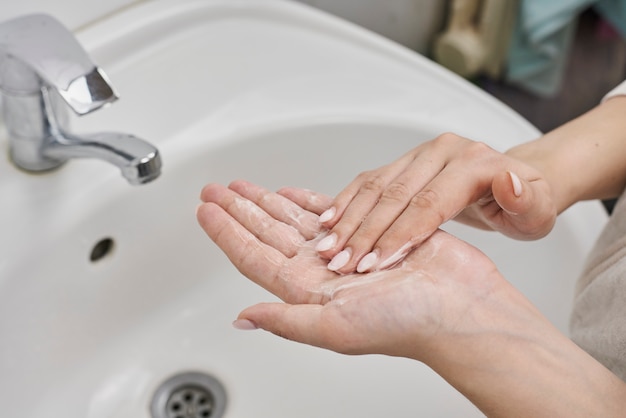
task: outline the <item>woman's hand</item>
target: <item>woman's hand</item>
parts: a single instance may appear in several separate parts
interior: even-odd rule
[[[204,188],[197,216],[202,227],[244,275],[281,298],[285,303],[263,303],[245,309],[233,325],[243,329],[261,328],[288,339],[349,354],[379,353],[416,359],[426,363],[473,402],[488,416],[578,417],[623,415],[626,385],[554,328],[529,302],[503,278],[489,259],[475,248],[440,230],[436,231],[394,268],[373,273],[340,275],[329,270],[314,248],[321,236],[317,214],[301,208],[289,199],[245,182],[236,182],[227,188],[213,184]],[[317,211],[322,197],[309,193],[308,205]]]
[[[497,296],[503,289],[510,290],[510,286],[500,275],[491,261],[478,250],[440,230],[436,232],[400,264],[389,270],[365,274],[340,275],[329,270],[314,248],[321,236],[316,214],[300,208],[288,199],[241,180],[228,187],[209,185],[202,192],[203,205],[198,208],[198,219],[203,228],[244,275],[281,298],[285,303],[260,304],[247,309],[240,314],[238,325],[259,327],[289,339],[345,353],[377,353],[426,359],[438,340],[451,338],[455,334],[480,334],[490,321],[483,317],[485,305],[502,303]]]
[[[526,240],[541,238],[550,231],[556,219],[557,211],[549,185],[541,172],[519,160],[498,152],[481,143],[472,141],[453,134],[444,134],[432,141],[422,144],[391,164],[361,174],[342,191],[320,213],[320,223],[329,230],[327,237],[318,242],[316,248],[322,257],[330,260],[329,269],[343,273],[375,271],[389,268],[422,243],[444,223],[452,218],[480,228],[495,230],[513,238]],[[306,191],[291,189],[285,195],[299,203],[311,200]]]

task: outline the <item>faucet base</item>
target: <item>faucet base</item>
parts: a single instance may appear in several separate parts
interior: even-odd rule
[[[23,95],[3,94],[3,111],[8,135],[10,139],[10,156],[15,165],[27,171],[48,171],[61,166],[66,161],[44,155],[44,147],[54,140],[53,135],[60,124],[67,124],[67,113],[56,103],[61,101],[58,95],[51,94],[46,88],[42,88],[39,92]]]
[[[37,157],[37,164],[30,165],[29,160],[21,160],[16,158],[16,155],[25,155],[24,151],[15,152],[11,147],[9,154],[10,160],[14,166],[24,172],[34,174],[43,174],[55,171],[63,166],[67,161],[60,161],[52,159]]]

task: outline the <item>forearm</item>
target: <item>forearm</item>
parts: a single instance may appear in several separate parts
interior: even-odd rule
[[[490,321],[484,332],[477,335],[468,334],[457,336],[439,346],[427,363],[490,417],[614,417],[623,416],[626,405],[626,384],[619,379],[555,328],[521,295],[515,295],[496,307],[497,314],[488,309],[475,317]]]
[[[508,151],[507,154],[517,158],[539,169],[546,177],[551,187],[559,213],[578,201],[594,199],[604,199],[618,196],[623,190],[626,183],[626,96],[618,96],[608,100],[581,116],[531,142],[520,145]]]

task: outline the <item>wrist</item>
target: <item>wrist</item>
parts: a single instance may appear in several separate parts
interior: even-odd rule
[[[495,301],[486,303],[479,313],[473,312],[471,316],[485,323],[483,329],[473,333],[460,333],[440,339],[426,362],[430,366],[489,416],[577,417],[600,416],[618,416],[623,410],[626,391],[624,383],[577,346],[549,323],[525,297],[511,287],[494,295]]]
[[[618,96],[610,99],[590,111],[534,140],[511,149],[506,154],[532,166],[544,174],[546,180],[551,187],[555,203],[559,213],[578,201],[584,200],[612,198],[618,196],[623,190],[626,183],[626,120],[623,116],[626,112],[626,96]]]

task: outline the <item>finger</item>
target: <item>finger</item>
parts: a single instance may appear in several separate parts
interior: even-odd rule
[[[321,242],[327,245],[318,245],[317,249],[323,257],[330,258],[336,256],[339,250],[343,249],[347,241],[359,227],[367,215],[375,206],[386,187],[414,160],[414,151],[404,155],[401,159],[389,165],[377,170],[362,173],[336,196],[330,209],[320,215],[320,222],[325,226],[330,228],[329,239]]]
[[[305,241],[305,238],[293,227],[273,218],[257,205],[234,191],[220,185],[212,184],[204,188],[201,195],[204,202],[213,202],[220,206],[247,230],[253,234],[263,242],[280,251],[287,257],[293,257]]]
[[[302,208],[315,214],[320,215],[330,207],[333,200],[330,196],[320,193],[319,193],[306,189],[290,187],[283,187],[277,191],[278,194],[292,201]]]
[[[340,192],[335,198],[332,204],[332,216],[328,216],[321,221],[326,227],[331,228],[340,220],[344,221],[346,208],[361,204],[371,209],[378,199],[384,188],[408,166],[413,161],[418,150],[414,149],[404,154],[397,160],[378,169],[364,172],[361,173]],[[358,197],[361,203],[353,202]],[[360,217],[357,218],[360,224]],[[364,213],[368,213],[367,209]]]
[[[292,305],[280,303],[262,303],[248,308],[240,313],[238,320],[250,321],[256,327],[262,329],[289,340],[327,349],[346,354],[359,354],[364,352],[365,342],[354,335],[352,326],[337,313],[336,308],[313,304]]]
[[[432,154],[426,156],[418,155],[412,163],[390,183],[382,193],[378,201],[346,243],[345,248],[350,250],[351,259],[342,267],[338,271],[342,273],[347,273],[355,271],[362,272],[369,270],[375,261],[376,254],[371,255],[361,263],[364,256],[371,252],[375,244],[383,234],[396,220],[405,209],[415,194],[425,187],[444,167],[445,159]],[[332,231],[336,231],[343,220],[341,220]]]
[[[320,226],[317,215],[309,211],[305,210],[292,201],[276,193],[271,192],[264,188],[246,181],[241,180],[230,183],[229,188],[242,196],[255,203],[272,217],[280,221],[297,229],[306,240],[310,240],[316,237],[320,232]]]
[[[507,171],[495,176],[492,185],[493,197],[501,209],[497,216],[487,219],[488,224],[494,229],[514,238],[527,240],[540,238],[546,235],[552,228],[556,219],[556,208],[550,196],[549,185],[542,179],[531,179],[530,181],[520,177],[512,171]]]
[[[371,258],[369,269],[386,269],[403,259],[412,249],[419,245],[431,235],[444,223],[455,216],[466,207],[488,193],[491,186],[491,178],[488,174],[488,169],[465,163],[451,164],[447,166],[427,185],[411,199],[408,206],[389,228],[385,231],[377,242],[371,256],[365,255]]]
[[[200,205],[197,210],[197,218],[200,224],[209,237],[213,240],[242,274],[261,286],[280,297],[285,293],[282,287],[282,281],[278,279],[280,268],[287,262],[284,254],[274,248],[259,241],[247,228],[242,225],[217,204],[211,202]]]

